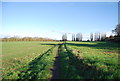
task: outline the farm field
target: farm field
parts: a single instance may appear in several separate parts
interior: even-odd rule
[[[66,43],[64,42],[39,42],[33,41],[35,42],[2,42],[2,78],[5,79],[47,79],[51,80],[52,76],[54,76],[53,71],[54,71],[54,63],[56,59],[56,55],[58,52],[59,62],[59,71],[60,69],[59,75],[59,79],[119,79],[120,77],[119,64],[118,62],[120,46],[117,44],[109,42],[79,42],[67,41]],[[57,68],[58,66],[58,64],[55,65]],[[51,69],[52,67],[52,71]]]
[[[61,56],[64,57],[63,61],[67,61],[68,62],[64,63],[62,69],[63,69],[62,74],[66,74],[67,75],[62,75],[61,78],[65,78],[78,79],[119,79],[120,77],[120,70],[118,69],[119,67],[118,60],[120,52],[120,45],[114,43],[108,42],[67,42],[66,45],[65,43],[61,49]],[[67,67],[65,66],[66,64],[67,66]],[[62,61],[62,58],[61,59]]]
[[[26,79],[33,78],[33,77],[36,78],[46,78],[44,79],[51,77],[50,72],[45,73],[47,72],[45,71],[48,71],[48,67],[50,68],[52,66],[55,54],[54,53],[56,52],[57,46],[54,46],[59,43],[55,42],[54,41],[54,45],[52,42],[3,42],[2,45],[2,72],[3,76],[2,74],[3,79],[24,79],[28,78]],[[37,73],[35,72],[41,72],[38,74],[33,75],[35,74],[33,73]],[[40,71],[40,69],[44,69],[42,70]],[[42,75],[43,75],[45,76],[40,76]],[[32,73],[32,76],[29,75],[31,75]],[[36,75],[40,75],[38,76]],[[35,77],[33,76],[37,76]]]

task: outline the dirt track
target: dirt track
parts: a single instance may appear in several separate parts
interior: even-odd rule
[[[61,44],[60,43],[56,54],[56,55],[54,64],[52,70],[51,68],[53,75],[51,79],[51,81],[54,79],[60,79],[60,61],[59,63],[60,56],[59,55],[61,46],[63,45]]]

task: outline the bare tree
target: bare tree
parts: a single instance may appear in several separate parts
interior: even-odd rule
[[[118,24],[114,30],[111,31],[113,32],[118,36],[120,37],[120,24]]]
[[[93,41],[93,33],[91,33],[90,36],[90,40]]]
[[[63,34],[62,39],[63,41],[67,41],[67,34],[65,34],[67,33]]]
[[[82,41],[82,34],[80,32],[80,41]]]
[[[76,36],[76,41],[82,41],[82,34],[80,33],[79,32]]]
[[[75,41],[75,34],[72,34],[72,41]]]
[[[98,41],[102,40],[101,39],[101,35],[102,34],[98,33],[99,37],[98,35]]]
[[[106,33],[102,33],[101,36],[101,41],[105,41],[106,35]]]
[[[94,36],[94,40],[97,41],[97,33],[95,33]]]
[[[95,41],[100,41],[101,39],[100,33],[99,32],[95,33],[95,34],[94,38],[95,36]]]

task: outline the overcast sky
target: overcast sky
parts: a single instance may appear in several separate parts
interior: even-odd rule
[[[92,33],[99,32],[106,32],[108,36],[109,35],[110,35],[112,30],[113,30],[118,23],[118,3],[116,2],[3,2],[2,5],[2,30],[0,33],[1,36],[9,35],[12,36],[19,36],[23,37],[26,36],[30,36],[34,37],[35,36],[42,37],[46,37],[56,39],[61,39],[62,35],[62,34],[67,33],[68,35],[68,37],[69,41],[72,37],[71,36],[72,33],[76,33],[74,34],[81,32],[84,36],[83,35],[84,38],[82,39],[89,39],[89,35],[92,31]]]

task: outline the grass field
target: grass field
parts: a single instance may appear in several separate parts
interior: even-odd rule
[[[114,43],[108,42],[75,42],[67,41],[66,43],[60,42],[37,42],[33,41],[35,42],[3,42],[2,45],[2,78],[5,79],[50,79],[53,75],[51,69],[53,66],[55,59],[56,54],[58,50],[59,45],[60,47],[60,52],[59,55],[60,61],[59,59],[60,65],[60,79],[116,79],[120,78],[119,64],[118,61],[120,51],[120,45]],[[59,44],[59,43],[63,43],[61,46]]]
[[[55,44],[57,44],[57,42],[53,44],[50,44],[53,42],[3,42],[2,45],[2,70],[3,78],[8,79],[17,79],[22,78],[26,79],[24,78],[27,76],[23,77],[24,73],[27,69],[31,68],[36,69],[41,67],[41,69],[44,65],[43,63],[43,66],[38,64],[39,66],[37,66],[37,63],[41,62],[42,63],[46,61],[49,63],[50,62],[52,62],[52,59],[55,59],[51,57],[54,57],[55,55],[56,54],[50,55],[56,51],[55,48],[56,50]],[[32,72],[32,70],[27,72],[25,75],[27,74],[28,77],[28,74],[28,73]],[[41,55],[43,59],[39,60]],[[46,56],[49,52],[50,56]],[[47,61],[48,59],[51,61]],[[34,68],[32,67],[33,65],[34,67]],[[35,62],[36,64],[34,64]],[[46,67],[48,67],[47,65]],[[46,78],[45,76],[44,78]]]
[[[120,50],[119,45],[114,43],[108,42],[68,42],[64,45],[68,48],[67,49],[62,51],[66,52],[68,53],[65,53],[68,57],[70,62],[67,64],[71,67],[73,67],[73,73],[70,69],[71,72],[71,75],[69,74],[68,78],[71,76],[73,77],[70,78],[83,79],[92,79],[90,78],[95,79],[113,79],[117,78],[116,79],[120,78],[120,72],[118,68],[119,68],[118,65],[118,59],[120,51],[118,50]],[[75,74],[76,72],[76,76],[73,76]]]

